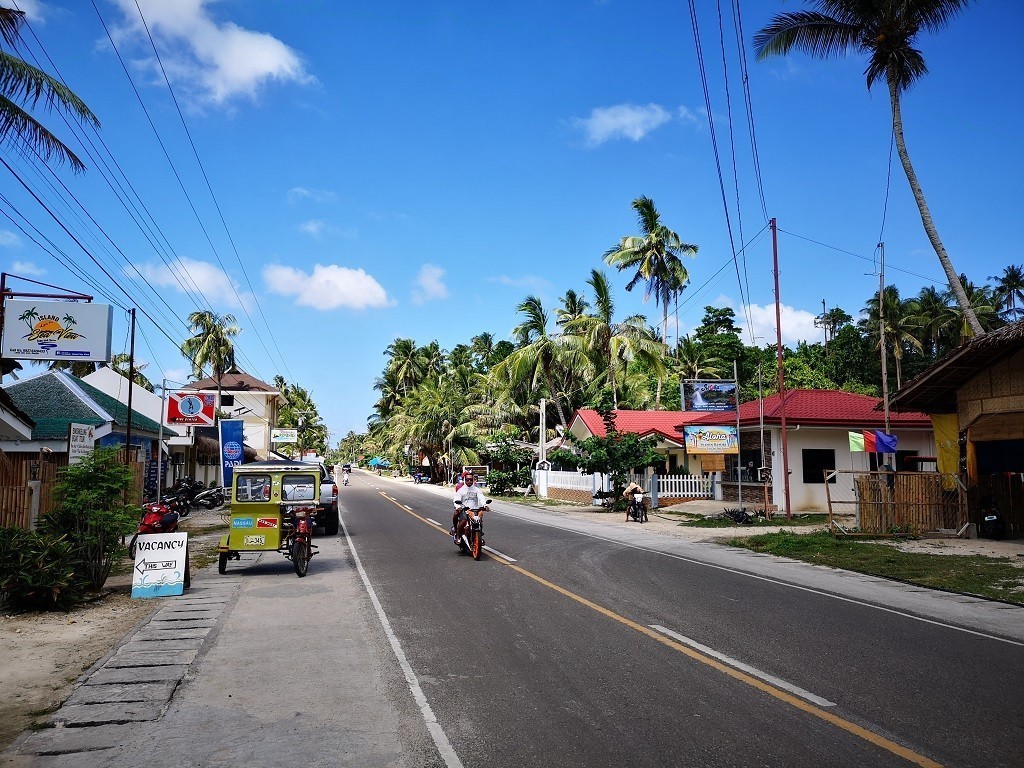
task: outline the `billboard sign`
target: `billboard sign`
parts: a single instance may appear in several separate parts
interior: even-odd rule
[[[169,426],[182,425],[212,426],[215,421],[215,412],[216,394],[193,391],[169,392],[166,403],[166,410],[164,423]]]
[[[685,441],[687,454],[739,454],[738,432],[736,426],[684,426]]]
[[[279,444],[280,443],[296,443],[298,440],[298,429],[275,428],[271,430],[271,443]]]
[[[80,361],[109,362],[111,358],[112,309],[111,305],[60,301],[32,301],[8,299],[4,302],[2,348],[0,356],[20,360],[43,360],[73,362]]]
[[[684,380],[682,390],[682,400],[685,411],[735,412],[737,408],[736,381],[704,380]]]
[[[232,483],[234,467],[242,465],[244,461],[244,421],[240,419],[222,419],[219,423],[219,427],[221,448],[222,482],[223,487],[230,488]]]

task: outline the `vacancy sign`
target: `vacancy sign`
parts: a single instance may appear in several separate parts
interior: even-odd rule
[[[164,423],[169,426],[182,425],[213,426],[215,422],[215,409],[216,395],[192,391],[170,392],[166,404],[166,410]]]
[[[188,555],[187,544],[187,533],[171,533],[169,534],[141,534],[137,538],[131,597],[136,598],[147,598],[173,596],[183,594]]]

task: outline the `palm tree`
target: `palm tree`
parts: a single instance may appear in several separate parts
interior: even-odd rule
[[[889,91],[894,138],[899,156],[919,210],[924,228],[973,335],[982,335],[984,330],[957,278],[957,274],[940,238],[906,147],[901,110],[901,94],[928,72],[921,51],[916,48],[916,39],[921,30],[938,31],[969,4],[971,0],[814,0],[815,11],[798,11],[779,14],[754,36],[754,46],[758,59],[787,54],[794,49],[819,58],[833,58],[855,50],[867,54],[866,82],[869,89],[877,80],[885,81]]]
[[[231,340],[240,333],[241,329],[236,325],[236,319],[232,314],[219,315],[209,310],[192,312],[188,317],[189,330],[194,334],[183,342],[180,349],[185,357],[189,359],[192,365],[192,375],[197,379],[201,378],[204,366],[210,365],[217,383],[218,407],[220,402],[222,376],[234,366],[234,344]]]
[[[658,396],[655,403],[660,405],[660,390],[662,381],[666,372],[662,361],[663,345],[656,340],[644,317],[640,315],[633,315],[620,322],[614,322],[614,302],[606,275],[601,270],[593,269],[587,282],[594,291],[594,314],[586,314],[567,324],[565,342],[568,346],[590,354],[601,363],[607,372],[607,380],[612,396],[613,407],[618,408],[618,389],[616,383],[616,371],[621,368],[625,372],[629,361],[639,359],[658,374]]]
[[[154,387],[150,380],[141,372],[149,365],[146,363],[131,365],[131,355],[125,353],[121,353],[113,355],[109,367],[125,378],[129,378],[129,372],[134,369],[134,375],[131,379],[135,385],[140,386],[150,392],[154,392]]]
[[[605,262],[621,270],[635,269],[636,273],[627,285],[627,290],[631,290],[641,281],[646,282],[645,301],[653,295],[657,304],[661,306],[663,311],[662,341],[667,340],[668,311],[671,300],[682,292],[689,278],[688,273],[680,258],[684,255],[695,256],[699,246],[682,242],[679,235],[662,224],[659,213],[650,197],[639,197],[632,202],[632,207],[636,211],[641,235],[624,237],[620,241],[619,245],[608,250],[604,255]]]
[[[937,358],[948,336],[949,327],[953,316],[947,298],[932,285],[920,290],[918,294],[912,301],[910,322],[917,330],[916,336],[923,348],[927,347],[929,353],[932,358]]]
[[[1024,305],[1024,268],[1017,265],[1012,265],[1005,268],[1002,275],[989,277],[989,279],[997,281],[995,286],[994,295],[998,306],[1002,307],[1001,315],[1009,322],[1013,322],[1021,318],[1024,313],[1024,307],[1019,307],[1018,302]]]
[[[388,369],[393,371],[398,382],[403,395],[407,395],[425,376],[426,360],[413,339],[396,339],[386,348],[385,353],[389,358]]]
[[[963,311],[958,304],[953,304],[951,311],[953,316],[950,325],[958,334],[958,343],[962,344],[976,335],[970,322],[970,317],[975,318],[983,329],[982,333],[1002,325],[997,309],[997,299],[993,296],[994,291],[986,286],[976,286],[962,273],[957,279],[954,286],[948,288],[946,294],[949,299],[956,295],[958,288],[967,298],[969,313]]]
[[[688,379],[719,378],[726,368],[719,359],[703,344],[689,335],[684,335],[678,345],[676,357],[676,368],[681,378]]]
[[[882,307],[887,347],[891,347],[896,366],[897,390],[902,386],[902,363],[905,351],[908,346],[918,351],[923,350],[922,342],[914,332],[919,327],[915,321],[916,307],[914,300],[902,300],[896,286],[886,286],[882,294]],[[879,299],[877,294],[868,300],[864,310],[866,317],[861,322],[861,326],[868,339],[873,340],[875,349],[881,349],[881,338],[879,316]],[[883,354],[889,354],[887,349]]]
[[[86,168],[73,152],[30,113],[41,101],[47,109],[56,106],[78,118],[80,122],[99,128],[99,121],[82,100],[58,80],[5,50],[0,50],[0,141],[35,154],[44,162],[54,160],[59,164],[66,162],[78,173]],[[0,37],[5,48],[16,49],[20,41],[20,30],[26,15],[21,11],[5,7],[0,9]]]
[[[556,318],[556,325],[562,329],[571,322],[585,314],[590,305],[583,296],[580,295],[570,288],[561,299],[562,306],[555,310]]]
[[[526,381],[534,390],[540,382],[546,383],[548,397],[553,401],[561,426],[566,429],[568,425],[562,404],[561,391],[555,385],[555,381],[563,369],[567,361],[566,349],[562,343],[547,333],[548,315],[539,298],[531,294],[516,309],[525,319],[513,329],[512,334],[517,343],[517,349],[493,368],[491,372],[496,381],[504,382],[506,386],[513,386]]]

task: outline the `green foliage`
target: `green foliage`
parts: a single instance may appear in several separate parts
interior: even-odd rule
[[[66,537],[15,528],[0,528],[0,604],[14,611],[67,610],[82,596],[82,583],[75,575],[76,550]]]
[[[532,449],[515,445],[513,434],[507,431],[500,431],[493,434],[488,444],[488,451],[493,463],[500,465],[501,469],[491,469],[487,476],[488,491],[494,494],[507,495],[516,487],[525,487],[531,484],[532,480],[530,469],[534,454]]]
[[[42,520],[40,531],[55,537],[66,537],[74,552],[74,567],[77,578],[94,590],[100,589],[106,580],[123,537],[134,529],[141,512],[139,508],[125,504],[123,500],[132,483],[132,470],[117,460],[117,448],[98,448],[78,463],[62,469],[55,484],[54,496],[59,506]]]

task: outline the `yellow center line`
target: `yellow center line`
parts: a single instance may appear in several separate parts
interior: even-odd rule
[[[608,618],[634,630],[659,643],[763,692],[800,710],[823,720],[882,749],[890,752],[916,765],[928,768],[942,768],[941,764],[873,732],[748,674],[727,665],[692,648],[663,635],[648,627],[637,623],[611,610],[591,601],[517,565],[495,557],[495,561],[552,590]],[[406,508],[385,494],[381,494],[403,511],[427,524],[430,528],[448,536],[448,532],[439,528],[424,517]]]

